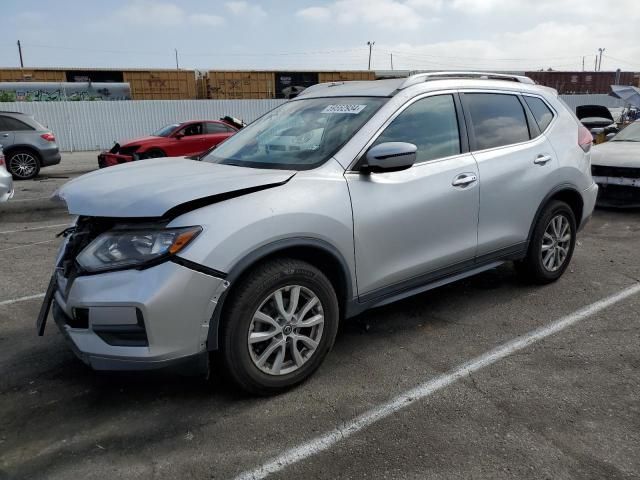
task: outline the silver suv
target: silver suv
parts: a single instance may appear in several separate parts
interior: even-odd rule
[[[3,147],[8,171],[18,180],[24,180],[36,177],[42,167],[50,166],[60,163],[61,157],[54,134],[50,130],[39,123],[32,116],[18,112],[0,111],[0,146]]]
[[[67,183],[54,197],[79,219],[68,229],[38,322],[41,335],[51,302],[55,320],[78,356],[95,369],[151,369],[182,363],[185,368],[209,368],[210,353],[238,385],[253,393],[268,394],[297,384],[315,372],[332,346],[340,321],[372,308],[514,261],[520,273],[537,284],[558,280],[570,262],[578,232],[591,215],[598,190],[590,174],[591,136],[552,90],[534,85],[529,78],[488,74],[440,73],[391,80],[320,84],[262,117],[198,161],[174,159],[147,160],[91,173]]]

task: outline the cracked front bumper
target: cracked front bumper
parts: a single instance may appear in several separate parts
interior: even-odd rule
[[[58,326],[79,358],[96,370],[143,370],[161,368],[195,361],[197,365],[206,365],[209,323],[221,295],[229,284],[224,280],[169,261],[145,270],[128,270],[76,277],[69,286],[63,278],[58,281],[60,286],[54,295],[53,316]]]

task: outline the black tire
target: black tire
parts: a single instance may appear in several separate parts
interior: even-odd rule
[[[236,385],[251,394],[264,395],[275,394],[293,387],[308,378],[321,364],[334,343],[338,328],[339,318],[339,310],[337,298],[333,286],[324,274],[311,264],[293,259],[275,259],[262,264],[253,269],[234,287],[225,305],[223,317],[221,347],[220,355],[225,372]],[[292,285],[301,286],[316,296],[321,306],[324,322],[321,334],[316,348],[296,370],[279,375],[268,374],[261,370],[253,360],[248,340],[252,326],[252,321],[257,311],[272,294],[280,289]],[[286,343],[282,348],[285,356],[290,354],[290,343]]]
[[[19,149],[10,152],[7,156],[7,166],[14,179],[19,180],[27,180],[35,178],[39,173],[41,166],[41,162],[39,156],[31,150]]]
[[[143,158],[146,159],[158,158],[167,157],[166,153],[162,150],[157,148],[153,148],[143,154]]]
[[[545,284],[553,282],[560,278],[567,268],[571,260],[574,251],[577,231],[574,212],[565,202],[554,200],[545,206],[534,228],[527,255],[523,260],[515,263],[517,271],[524,280],[539,284]],[[567,222],[571,237],[568,242],[557,241],[567,237],[556,238],[552,240],[544,236],[548,228],[554,229],[550,222],[560,217]],[[546,257],[547,253],[544,253],[545,258],[550,258],[553,270],[547,267],[543,259],[543,242],[551,242],[552,248],[556,253],[549,254],[554,258]],[[569,248],[562,258],[563,244]]]

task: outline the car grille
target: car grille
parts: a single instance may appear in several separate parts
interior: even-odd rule
[[[592,165],[592,176],[609,177],[639,178],[640,178],[640,168],[628,167],[618,167],[604,166]]]

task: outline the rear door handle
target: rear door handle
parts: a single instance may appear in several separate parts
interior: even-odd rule
[[[451,185],[458,187],[463,187],[468,185],[477,181],[477,175],[470,173],[463,173],[454,178]]]
[[[542,155],[538,155],[534,161],[534,163],[540,165],[544,165],[553,159],[552,158],[550,155],[544,155],[540,154]]]

